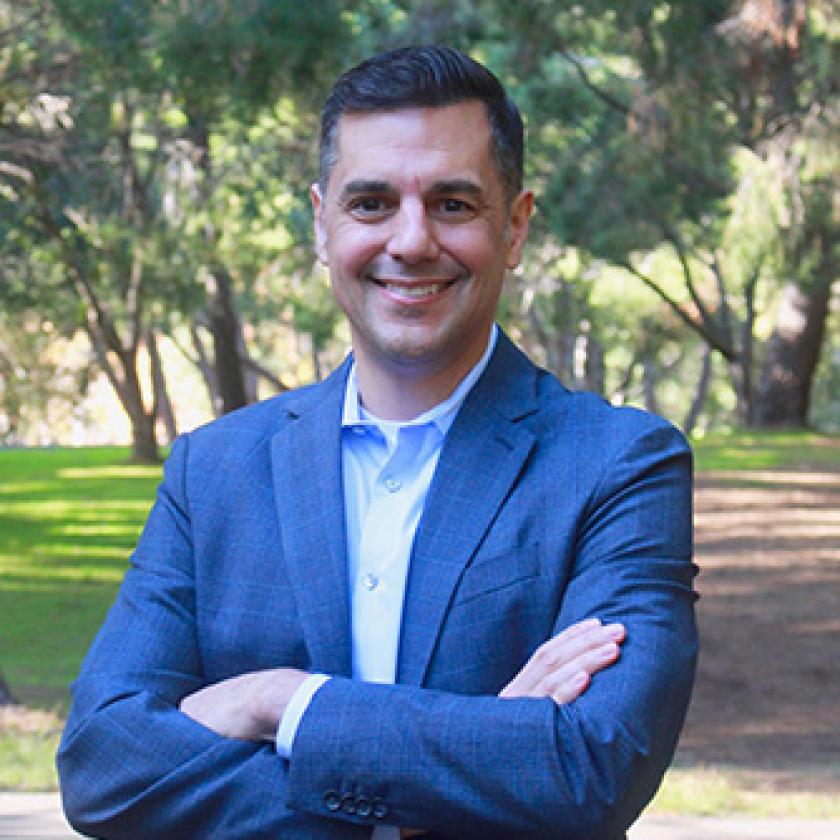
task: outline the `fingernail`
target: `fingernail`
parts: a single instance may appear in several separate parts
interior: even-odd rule
[[[605,627],[606,632],[611,638],[616,639],[621,639],[625,633],[625,629],[623,625],[618,623],[613,623]]]

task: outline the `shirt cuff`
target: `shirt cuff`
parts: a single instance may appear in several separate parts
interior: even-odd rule
[[[300,722],[316,691],[330,678],[326,675],[316,673],[308,676],[299,686],[292,696],[279,723],[275,739],[275,747],[277,752],[281,757],[289,759],[291,755],[293,742]]]

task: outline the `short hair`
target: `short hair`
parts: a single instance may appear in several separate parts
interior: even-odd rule
[[[319,157],[319,187],[325,196],[329,178],[338,156],[338,126],[341,115],[394,111],[418,107],[438,107],[474,100],[484,103],[490,130],[493,155],[506,198],[509,202],[522,190],[524,158],[524,130],[520,112],[495,75],[483,65],[455,49],[444,46],[410,46],[377,54],[347,71],[336,81],[322,109]]]

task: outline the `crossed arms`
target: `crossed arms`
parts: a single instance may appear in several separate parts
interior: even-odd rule
[[[247,667],[253,652],[242,651],[242,672],[208,686],[198,615],[205,606],[196,602],[196,565],[191,514],[199,505],[186,491],[187,443],[175,447],[161,492],[119,597],[83,668],[58,760],[66,812],[78,829],[104,837],[207,837],[368,838],[373,819],[325,808],[325,792],[362,794],[389,807],[383,822],[424,828],[449,836],[618,838],[652,794],[672,753],[688,699],[696,651],[692,610],[691,571],[685,539],[638,524],[650,518],[667,532],[675,494],[685,497],[689,465],[687,451],[676,435],[659,430],[636,441],[613,467],[613,474],[599,488],[598,513],[578,535],[577,564],[555,619],[555,636],[543,645],[496,696],[464,694],[406,685],[381,686],[333,676],[316,694],[300,723],[291,762],[282,761],[263,737],[272,738],[286,701],[305,674],[298,668]],[[604,624],[580,622],[600,616]]]
[[[522,669],[497,695],[501,698],[549,698],[559,705],[569,703],[581,695],[590,683],[592,675],[615,662],[619,655],[619,647],[625,636],[624,626],[616,623],[605,625],[596,617],[577,623],[541,645]],[[289,668],[278,668],[239,675],[206,687],[186,696],[178,705],[181,711],[194,720],[222,736],[256,741],[273,740],[283,714],[294,692],[307,676],[306,672]]]

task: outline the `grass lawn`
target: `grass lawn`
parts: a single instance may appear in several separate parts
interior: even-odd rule
[[[129,464],[127,449],[113,448],[61,449],[0,450],[0,669],[18,699],[37,708],[65,710],[69,701],[68,686],[77,673],[82,657],[114,597],[151,504],[161,468]]]
[[[751,431],[722,435],[711,435],[692,441],[695,457],[695,466],[697,471],[745,471],[811,467],[818,470],[821,464],[840,465],[840,447],[837,439],[809,432],[755,432]]]
[[[82,657],[114,597],[160,480],[161,468],[129,464],[127,448],[0,450],[0,668],[18,699],[42,711],[16,718],[15,710],[0,710],[0,789],[52,789],[56,784],[53,757],[69,699],[68,686],[78,671]],[[788,794],[748,791],[736,775],[720,768],[697,769],[677,768],[669,773],[653,808],[672,813],[720,815],[737,812],[755,816],[790,815],[840,818],[840,805],[829,794]],[[821,464],[840,462],[838,441],[808,433],[739,434],[710,437],[695,442],[697,470],[733,472],[799,467],[819,470]]]

